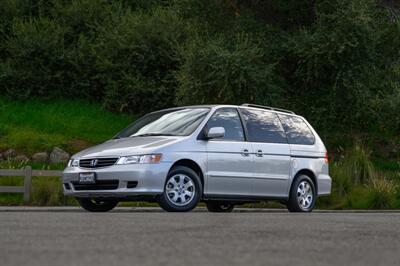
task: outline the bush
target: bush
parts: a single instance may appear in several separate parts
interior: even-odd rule
[[[281,89],[279,81],[276,75],[274,63],[270,62],[265,51],[263,49],[263,39],[257,39],[253,36],[242,32],[231,39],[221,36],[209,40],[195,39],[182,49],[182,63],[180,68],[176,73],[178,84],[176,100],[176,104],[215,103],[234,103],[239,104],[245,102],[249,102],[263,104],[270,104],[280,99]]]
[[[9,132],[9,128],[6,124],[5,126],[0,127],[0,139],[3,137],[7,136]]]
[[[395,194],[397,186],[395,185],[393,181],[383,177],[381,178],[377,178],[371,179],[367,187],[368,189],[368,196],[367,194],[368,202],[368,208],[377,209],[388,209],[393,208],[396,200]]]
[[[60,87],[65,88],[69,88],[69,83],[67,75],[68,64],[65,59],[65,52],[63,39],[65,31],[62,27],[55,22],[45,18],[27,20],[17,19],[12,23],[12,35],[8,36],[4,44],[5,50],[9,57],[6,61],[1,64],[0,87],[0,93],[7,94],[19,98],[27,98],[31,96],[36,95],[43,97],[68,95],[68,91],[59,89]]]
[[[344,195],[350,191],[351,191],[352,187],[362,184],[366,184],[370,180],[374,179],[376,175],[373,165],[370,159],[370,152],[366,148],[359,144],[355,144],[352,149],[346,152],[339,161],[334,163],[331,172],[334,184],[334,187],[339,195]]]
[[[333,191],[340,196],[343,196],[350,192],[354,185],[354,183],[352,179],[351,180],[351,176],[353,172],[352,170],[344,166],[344,163],[340,162],[338,163],[333,163],[333,164],[330,169],[330,173],[332,177],[333,183]]]
[[[96,44],[96,39],[99,33],[99,29],[112,22],[113,15],[125,12],[124,7],[119,1],[85,0],[73,0],[68,2],[56,1],[55,7],[52,11],[53,20],[65,27],[64,44],[68,51],[66,55],[70,68],[65,70],[69,76],[70,82],[68,85],[68,96],[75,98],[85,98],[96,102],[103,101],[105,93],[103,77],[96,67],[98,56],[94,48]]]
[[[379,172],[374,168],[370,158],[370,152],[363,145],[356,143],[351,149],[344,153],[340,160],[332,164],[330,172],[333,181],[332,194],[321,202],[323,207],[343,209],[341,208],[362,209],[386,209],[395,207],[398,201],[397,196],[400,195],[397,184],[398,182],[396,172],[389,171]]]
[[[161,9],[156,9],[150,12],[142,12],[136,13],[128,11],[120,15],[116,14],[112,22],[100,28],[93,49],[96,54],[96,68],[99,74],[99,82],[104,82],[105,94],[104,104],[113,110],[126,111],[136,113],[141,113],[169,106],[173,104],[175,83],[172,73],[177,67],[177,63],[175,47],[180,42],[183,33],[180,28],[181,21],[174,13]]]
[[[395,84],[385,82],[386,78],[392,65],[397,63],[397,57],[388,44],[390,42],[396,43],[398,32],[389,34],[392,38],[389,42],[385,36],[392,27],[385,13],[378,9],[374,0],[333,0],[321,1],[315,6],[317,15],[315,24],[290,36],[288,40],[288,50],[285,62],[290,67],[282,66],[289,69],[285,72],[292,85],[289,89],[289,95],[293,95],[290,100],[301,107],[301,111],[318,124],[320,128],[329,129],[348,128],[364,129],[373,124],[369,119],[371,112],[368,103],[373,95],[380,91],[392,91]],[[384,44],[383,40],[387,40]]]
[[[5,40],[11,31],[11,26],[15,18],[19,18],[23,16],[27,9],[29,9],[29,3],[25,0],[2,0],[0,7],[0,52],[1,58],[5,58],[6,54],[4,52],[4,45],[3,40]]]
[[[384,95],[380,95],[371,100],[371,109],[374,110],[374,121],[376,121],[376,130],[380,132],[380,134],[385,133],[396,136],[399,131],[400,133],[400,116],[397,114],[400,114],[400,86],[392,93],[385,93]],[[400,65],[399,67],[399,74],[400,72]]]
[[[100,0],[72,0],[68,1],[54,1],[55,5],[51,12],[51,17],[58,23],[64,26],[66,31],[65,38],[65,43],[74,45],[81,35],[92,39],[96,36],[97,28],[101,25],[107,24],[110,20],[114,12],[121,12],[122,7],[117,1],[114,5],[112,2]]]
[[[59,178],[43,178],[39,179],[37,178],[33,180],[32,187],[32,197],[31,202],[33,205],[48,206],[55,206],[64,204],[64,198],[62,185]]]

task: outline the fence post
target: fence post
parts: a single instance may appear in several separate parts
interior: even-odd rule
[[[24,187],[24,201],[25,203],[29,203],[31,191],[32,172],[32,170],[31,166],[26,166],[25,169]]]

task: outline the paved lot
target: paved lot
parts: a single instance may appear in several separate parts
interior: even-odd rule
[[[196,212],[179,214],[149,211],[134,211],[127,209],[119,209],[115,212],[97,214],[82,212],[75,209],[44,209],[44,211],[0,208],[0,265],[190,265],[353,265],[399,265],[400,257],[400,213],[341,213],[317,212],[310,214],[293,214],[283,211],[239,212],[228,214],[216,214],[204,212]]]

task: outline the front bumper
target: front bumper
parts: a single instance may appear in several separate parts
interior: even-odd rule
[[[173,163],[159,163],[157,164],[141,164],[119,165],[115,165],[103,168],[93,169],[85,169],[77,167],[68,167],[64,170],[62,178],[63,187],[64,191],[64,195],[78,197],[111,197],[122,198],[131,196],[152,195],[162,194],[167,174]],[[95,172],[97,180],[118,180],[118,186],[114,189],[101,190],[95,189],[86,189],[84,190],[75,188],[74,183],[79,181],[79,173],[84,173],[87,172]],[[128,181],[136,181],[137,183],[136,187],[128,188]]]

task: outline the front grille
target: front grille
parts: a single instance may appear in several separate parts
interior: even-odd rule
[[[75,190],[112,190],[117,189],[119,184],[119,180],[96,180],[96,183],[94,184],[79,184],[79,182],[75,181],[72,182],[72,184]]]
[[[93,158],[89,159],[81,159],[79,162],[79,166],[83,168],[97,168],[109,166],[113,165],[117,162],[118,158]]]

